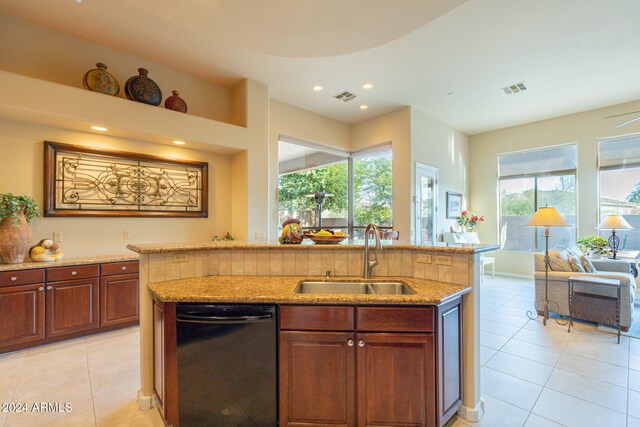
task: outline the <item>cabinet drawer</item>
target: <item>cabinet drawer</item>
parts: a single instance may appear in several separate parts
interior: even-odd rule
[[[23,284],[27,284],[44,283],[44,269],[36,269],[34,270],[25,270],[4,272],[0,272],[0,286],[6,286]]]
[[[413,308],[357,307],[357,331],[405,332],[434,332],[434,308]]]
[[[334,331],[353,331],[355,326],[354,319],[354,307],[325,306],[280,306],[280,329],[287,330],[295,330]]]
[[[99,266],[96,264],[90,264],[88,265],[82,265],[66,267],[60,267],[47,269],[47,282],[51,282],[69,280],[82,278],[95,277],[99,276]]]
[[[139,269],[139,263],[136,259],[136,261],[131,261],[111,263],[107,263],[101,264],[101,277],[107,276],[138,273]]]

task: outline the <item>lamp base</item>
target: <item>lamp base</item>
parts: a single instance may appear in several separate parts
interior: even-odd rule
[[[535,311],[530,310],[526,312],[527,316],[532,320],[537,320],[540,316],[539,312],[542,312],[543,321],[543,325],[546,326],[547,321],[550,317],[549,316],[549,309],[550,305],[554,305],[557,311],[559,311],[559,304],[551,300],[545,299],[539,299],[534,302]],[[552,319],[558,324],[563,326],[568,324],[569,320],[567,319],[559,319],[554,317],[550,319]]]

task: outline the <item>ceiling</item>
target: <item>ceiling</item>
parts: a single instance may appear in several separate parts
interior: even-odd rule
[[[244,77],[269,85],[270,97],[350,124],[369,119],[409,104],[469,135],[486,131],[640,99],[640,0],[413,0],[187,0],[84,0],[79,4],[73,0],[0,0],[0,11],[224,84],[232,84]],[[499,88],[524,81],[529,90],[506,96]],[[346,104],[331,97],[345,89],[359,96]],[[375,85],[370,91],[362,88],[364,82]],[[312,86],[323,85],[324,91],[314,92]],[[368,110],[358,109],[361,104],[368,104]]]

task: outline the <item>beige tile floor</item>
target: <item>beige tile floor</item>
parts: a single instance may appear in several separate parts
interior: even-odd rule
[[[640,427],[640,340],[623,337],[619,346],[615,342],[615,335],[597,330],[593,324],[577,323],[571,334],[553,322],[543,327],[541,321],[530,321],[525,313],[531,306],[533,287],[531,280],[498,278],[486,280],[481,286],[482,328],[482,389],[486,415],[479,423],[468,423],[460,418],[450,424],[455,427],[480,426],[508,427],[513,426]],[[0,356],[0,402],[71,402],[73,412],[60,414],[42,413],[0,413],[0,427],[36,426],[105,427],[129,426],[133,427],[164,426],[156,410],[139,411],[135,398],[139,383],[139,336],[137,327],[122,330]]]
[[[474,424],[458,417],[451,425],[457,427],[478,426],[513,427],[550,427],[554,426],[585,427],[640,427],[640,339],[622,337],[620,345],[616,344],[616,335],[595,329],[596,325],[586,322],[576,323],[570,334],[562,327],[551,321],[545,328],[540,320],[529,320],[525,312],[531,309],[534,292],[532,280],[498,277],[486,280],[481,286],[481,328],[482,390],[486,414],[480,422]]]
[[[142,411],[137,408],[136,395],[139,385],[139,333],[137,327],[76,339],[0,356],[0,402],[28,403],[30,410],[35,402],[70,403],[73,409],[68,413],[34,412],[21,413],[11,412],[0,413],[0,427],[17,427],[26,426],[49,427],[57,426],[82,427],[96,426],[101,427],[151,427],[164,425],[156,410]]]

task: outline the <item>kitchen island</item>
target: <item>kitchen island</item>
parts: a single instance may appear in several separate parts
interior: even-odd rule
[[[479,369],[479,302],[475,286],[479,281],[481,253],[497,249],[496,245],[459,245],[419,246],[398,242],[385,245],[378,252],[379,265],[373,270],[373,277],[395,278],[406,283],[417,292],[413,295],[367,295],[295,294],[294,289],[300,280],[321,276],[327,271],[331,271],[335,281],[362,277],[363,249],[361,245],[297,245],[257,244],[242,242],[208,242],[201,244],[128,246],[140,254],[141,286],[141,388],[138,395],[141,408],[148,408],[159,402],[159,396],[154,397],[154,387],[160,374],[157,360],[154,367],[154,344],[158,345],[159,337],[154,338],[154,313],[160,305],[168,303],[171,311],[177,301],[266,303],[271,302],[283,307],[319,305],[323,307],[346,306],[352,311],[345,317],[354,319],[354,327],[348,333],[357,334],[358,317],[363,313],[363,307],[388,306],[401,310],[410,306],[432,313],[435,324],[419,333],[434,333],[433,339],[445,338],[437,329],[444,321],[442,317],[448,304],[463,301],[455,313],[461,315],[462,327],[460,354],[464,369],[458,371],[463,384],[458,394],[450,392],[445,394],[446,398],[433,396],[433,402],[437,401],[439,418],[433,417],[425,420],[424,425],[440,425],[457,405],[442,406],[463,399],[459,413],[467,419],[478,419],[481,415]],[[434,355],[443,348],[434,348]],[[171,387],[165,388],[171,394]]]

